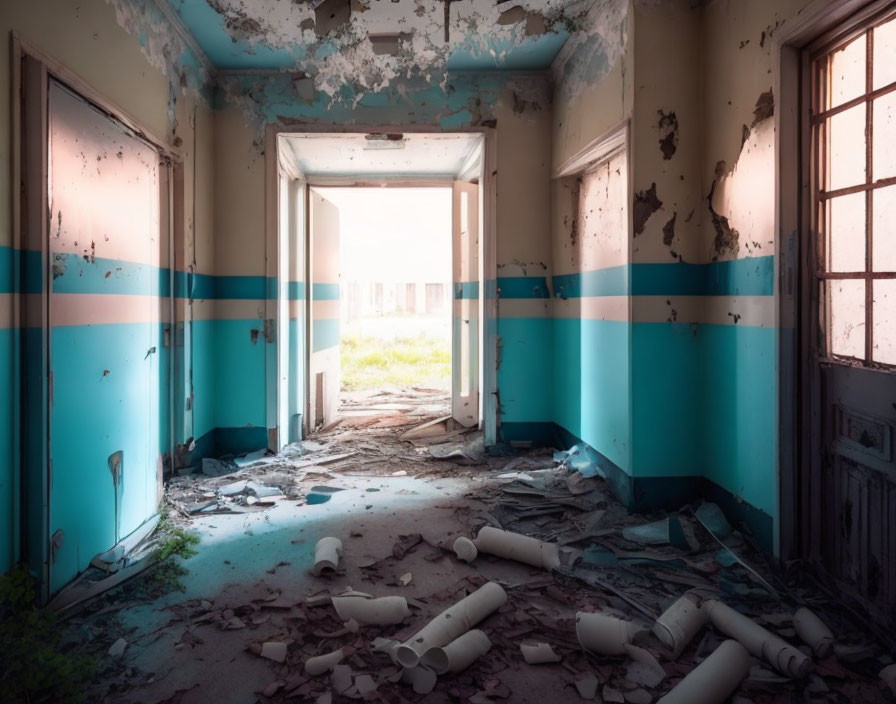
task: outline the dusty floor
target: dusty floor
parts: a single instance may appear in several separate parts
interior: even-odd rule
[[[63,623],[66,641],[100,657],[101,666],[88,694],[89,702],[336,702],[362,698],[357,686],[376,685],[363,699],[390,702],[529,702],[580,701],[589,680],[599,702],[655,702],[725,639],[710,626],[703,628],[677,660],[668,659],[656,640],[645,645],[663,667],[659,677],[624,656],[608,657],[584,653],[576,638],[576,611],[607,611],[648,625],[685,591],[721,598],[794,645],[800,645],[790,619],[797,606],[808,605],[831,627],[838,644],[834,655],[815,661],[813,674],[800,681],[787,679],[759,660],[731,699],[734,703],[895,701],[876,673],[892,659],[858,624],[858,620],[794,568],[784,582],[736,532],[725,542],[763,577],[754,576],[719,552],[719,545],[694,517],[695,504],[673,515],[684,530],[686,543],[644,545],[624,539],[621,531],[665,516],[628,516],[600,478],[585,479],[554,463],[550,452],[537,451],[502,457],[485,457],[474,433],[454,433],[408,442],[400,434],[445,411],[439,395],[412,391],[351,398],[342,421],[282,456],[240,469],[207,466],[207,472],[236,470],[220,476],[194,474],[169,481],[170,517],[200,535],[198,554],[184,561],[183,591],[166,589],[151,570],[82,607]],[[370,651],[377,636],[405,640],[438,613],[489,580],[499,582],[509,595],[508,603],[478,625],[491,639],[492,649],[464,672],[440,677],[432,693],[417,694],[386,655]],[[470,565],[457,560],[451,548],[456,536],[473,536],[487,523],[563,544],[568,565],[552,572],[482,554]],[[316,605],[308,597],[347,590],[407,597],[412,612],[403,624],[346,630],[330,604]],[[316,541],[327,535],[341,539],[345,550],[337,572],[320,578],[310,575]],[[337,673],[310,677],[303,671],[306,658],[345,646],[354,648]],[[557,664],[527,665],[520,654],[520,642],[529,639],[549,643],[563,659]],[[259,645],[271,641],[287,642],[287,657],[282,663],[258,656]],[[435,459],[427,445],[446,441],[440,448],[458,451],[449,459]],[[128,643],[119,658],[107,651],[120,637]],[[761,585],[764,578],[782,596],[774,597]]]

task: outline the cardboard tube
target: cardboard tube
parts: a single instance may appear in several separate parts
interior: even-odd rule
[[[343,551],[342,541],[337,538],[331,537],[324,537],[319,540],[315,547],[315,560],[312,568],[312,572],[315,576],[319,576],[325,571],[334,571],[337,567]]]
[[[520,649],[525,661],[529,664],[536,664],[555,663],[561,661],[561,656],[554,652],[550,644],[542,642],[525,641],[520,644]]]
[[[879,676],[887,685],[893,694],[896,695],[896,664],[892,664],[880,670]]]
[[[795,612],[793,619],[793,625],[798,635],[805,643],[811,647],[815,655],[819,658],[826,658],[833,651],[834,637],[829,628],[809,609],[802,607]]]
[[[474,543],[478,551],[514,560],[538,567],[550,570],[560,566],[559,545],[542,541],[531,537],[508,531],[500,530],[486,525],[480,531]]]
[[[580,645],[586,650],[605,655],[623,655],[627,653],[626,647],[637,635],[645,630],[636,623],[600,613],[577,612],[576,617],[576,632]]]
[[[465,537],[458,537],[453,544],[453,549],[458,559],[465,562],[471,562],[477,558],[478,551],[473,541]]]
[[[309,675],[314,676],[322,674],[331,670],[343,660],[346,654],[342,648],[329,653],[312,657],[306,660],[305,665],[305,670]]]
[[[714,626],[721,632],[738,641],[755,657],[765,660],[781,673],[788,677],[801,678],[807,676],[812,669],[813,663],[805,654],[745,616],[717,600],[708,600],[704,605]]]
[[[344,622],[354,620],[361,624],[388,625],[400,623],[408,616],[409,612],[406,598],[399,596],[391,596],[376,598],[367,598],[359,596],[334,596],[331,601],[337,613]]]
[[[734,640],[726,640],[720,644],[718,648],[683,679],[669,692],[660,699],[657,704],[721,704],[733,693],[750,671],[751,663],[750,655],[743,645]]]
[[[491,646],[491,642],[483,631],[473,628],[444,646],[431,648],[422,656],[420,664],[433,670],[439,675],[459,672],[467,668],[479,657],[487,653]]]
[[[699,598],[686,593],[670,606],[657,620],[652,631],[657,638],[670,652],[671,659],[676,660],[698,632],[708,622],[708,615],[697,602]]]
[[[506,603],[507,595],[498,583],[489,582],[437,616],[425,626],[414,636],[399,647],[396,652],[396,659],[404,668],[413,668],[419,664],[421,656],[431,648],[446,645],[470,629],[494,611]]]

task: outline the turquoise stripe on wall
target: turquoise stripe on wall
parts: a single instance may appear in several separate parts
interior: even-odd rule
[[[456,282],[454,285],[454,300],[471,300],[479,298],[479,283],[477,280],[472,282]]]
[[[219,321],[209,320],[194,320],[191,324],[193,345],[192,354],[192,391],[193,435],[194,439],[201,438],[215,427],[215,411],[217,404],[217,386],[214,360],[217,352],[216,326]],[[227,392],[227,387],[221,383],[222,391]]]
[[[712,296],[770,296],[774,295],[774,256],[763,256],[706,264],[670,263],[638,263],[578,273],[555,275],[552,280],[556,298],[568,298],[606,296],[647,296],[651,295]]]
[[[543,299],[550,298],[550,294],[546,277],[499,277],[497,280],[497,285],[499,297],[503,299]]]
[[[340,342],[340,319],[317,319],[313,321],[312,329],[313,341],[313,352],[316,352],[339,346]]]
[[[596,449],[623,470],[631,473],[630,384],[630,325],[624,322],[557,318],[553,320],[553,364],[554,374],[553,417],[557,424]]]
[[[336,283],[312,283],[312,292],[313,300],[340,300],[340,284]]]
[[[551,417],[551,379],[553,350],[551,344],[552,320],[548,318],[499,318],[497,324],[497,330],[501,341],[500,364],[497,374],[497,382],[500,393],[501,422],[549,421]]]
[[[169,293],[169,270],[143,264],[100,258],[88,260],[78,255],[65,253],[54,253],[52,257],[52,290],[56,293],[142,295],[165,296]]]

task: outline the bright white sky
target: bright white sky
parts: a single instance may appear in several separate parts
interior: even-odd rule
[[[315,188],[319,193],[338,207],[340,216],[342,280],[394,282],[451,282],[451,188]]]

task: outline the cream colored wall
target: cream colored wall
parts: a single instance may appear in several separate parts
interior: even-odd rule
[[[705,205],[701,166],[702,146],[704,131],[701,72],[701,10],[692,8],[690,0],[673,0],[644,7],[637,2],[634,13],[634,103],[631,144],[633,179],[632,194],[646,193],[653,187],[662,205],[644,224],[642,232],[633,234],[632,261],[665,263],[681,260],[689,262],[699,261],[702,252],[701,226]],[[668,160],[661,149],[660,111],[668,117],[674,112],[677,125],[677,148]],[[674,229],[674,236],[668,245],[663,241]]]
[[[215,112],[215,153],[214,208],[216,228],[215,233],[215,274],[265,276],[265,156],[255,143],[258,131],[248,123],[244,114],[238,107],[229,104]]]
[[[551,270],[550,231],[551,206],[550,200],[551,145],[552,111],[549,101],[521,111],[514,110],[513,96],[506,90],[499,100],[496,111],[498,125],[497,134],[497,252],[498,276],[547,276]]]

